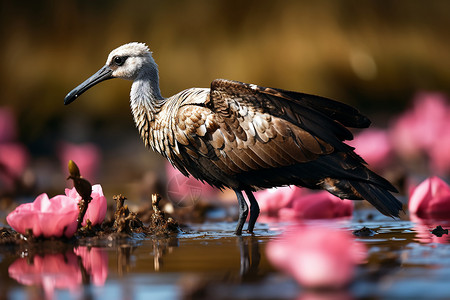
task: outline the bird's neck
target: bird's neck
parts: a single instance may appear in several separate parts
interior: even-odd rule
[[[149,135],[155,120],[162,107],[167,100],[161,96],[159,85],[157,70],[156,73],[142,73],[133,82],[130,94],[130,105],[135,123],[146,146],[149,147],[150,135]]]
[[[130,104],[135,121],[137,126],[139,127],[141,118],[145,117],[150,121],[154,119],[155,115],[159,112],[166,101],[164,97],[161,96],[157,71],[153,75],[150,71],[148,72],[142,72],[133,82],[130,94]]]

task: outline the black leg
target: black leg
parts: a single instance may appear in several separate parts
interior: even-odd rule
[[[247,232],[252,233],[253,233],[254,226],[259,215],[260,211],[259,205],[258,204],[253,194],[250,190],[246,189],[245,191],[249,200],[250,204],[250,215]]]
[[[235,230],[235,234],[237,235],[241,235],[242,233],[242,229],[248,215],[248,206],[241,191],[239,190],[234,190],[236,194],[238,202],[239,208],[239,218],[237,226]]]

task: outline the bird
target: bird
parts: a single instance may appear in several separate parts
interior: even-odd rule
[[[189,88],[167,98],[162,96],[159,85],[159,69],[148,46],[144,43],[130,42],[111,51],[103,67],[67,94],[64,100],[65,105],[70,104],[88,89],[103,81],[115,78],[131,80],[130,103],[131,111],[135,124],[146,147],[158,152],[185,176],[190,176],[219,189],[229,188],[234,190],[238,201],[239,215],[234,234],[241,235],[249,213],[247,232],[253,233],[260,209],[253,193],[258,190],[289,185],[301,186],[312,189],[323,189],[342,199],[366,200],[383,214],[392,217],[398,217],[403,205],[391,192],[399,192],[389,181],[369,169],[366,162],[345,142],[354,138],[349,128],[366,128],[372,122],[352,106],[320,96],[222,79],[214,79],[208,88]],[[244,197],[245,192],[250,204],[250,209]]]

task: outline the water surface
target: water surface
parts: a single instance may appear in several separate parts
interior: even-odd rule
[[[450,299],[450,247],[448,234],[438,238],[430,232],[437,224],[450,229],[449,222],[413,222],[409,220],[394,220],[380,215],[374,211],[358,211],[352,219],[334,221],[333,226],[351,231],[367,227],[375,231],[375,235],[356,238],[368,247],[369,255],[367,262],[357,267],[357,275],[351,285],[339,291],[312,291],[304,289],[291,278],[274,269],[266,259],[265,248],[268,242],[278,236],[291,223],[258,223],[254,235],[244,234],[241,238],[233,235],[234,223],[222,222],[212,222],[201,224],[192,224],[184,232],[172,237],[146,238],[139,236],[123,241],[103,241],[100,247],[87,241],[85,246],[73,247],[69,245],[60,251],[48,249],[39,254],[34,254],[26,249],[17,254],[3,247],[0,252],[0,269],[1,299],[38,299],[42,298],[67,299]],[[309,221],[310,225],[318,224],[322,221]]]

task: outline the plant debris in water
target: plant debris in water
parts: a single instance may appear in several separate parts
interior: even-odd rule
[[[442,237],[444,233],[448,235],[448,229],[442,229],[444,228],[440,225],[439,225],[430,232],[438,237]]]
[[[354,233],[352,234],[358,237],[370,237],[375,235],[376,233],[377,232],[369,228],[364,226],[363,228],[356,230],[355,230],[351,233]]]

